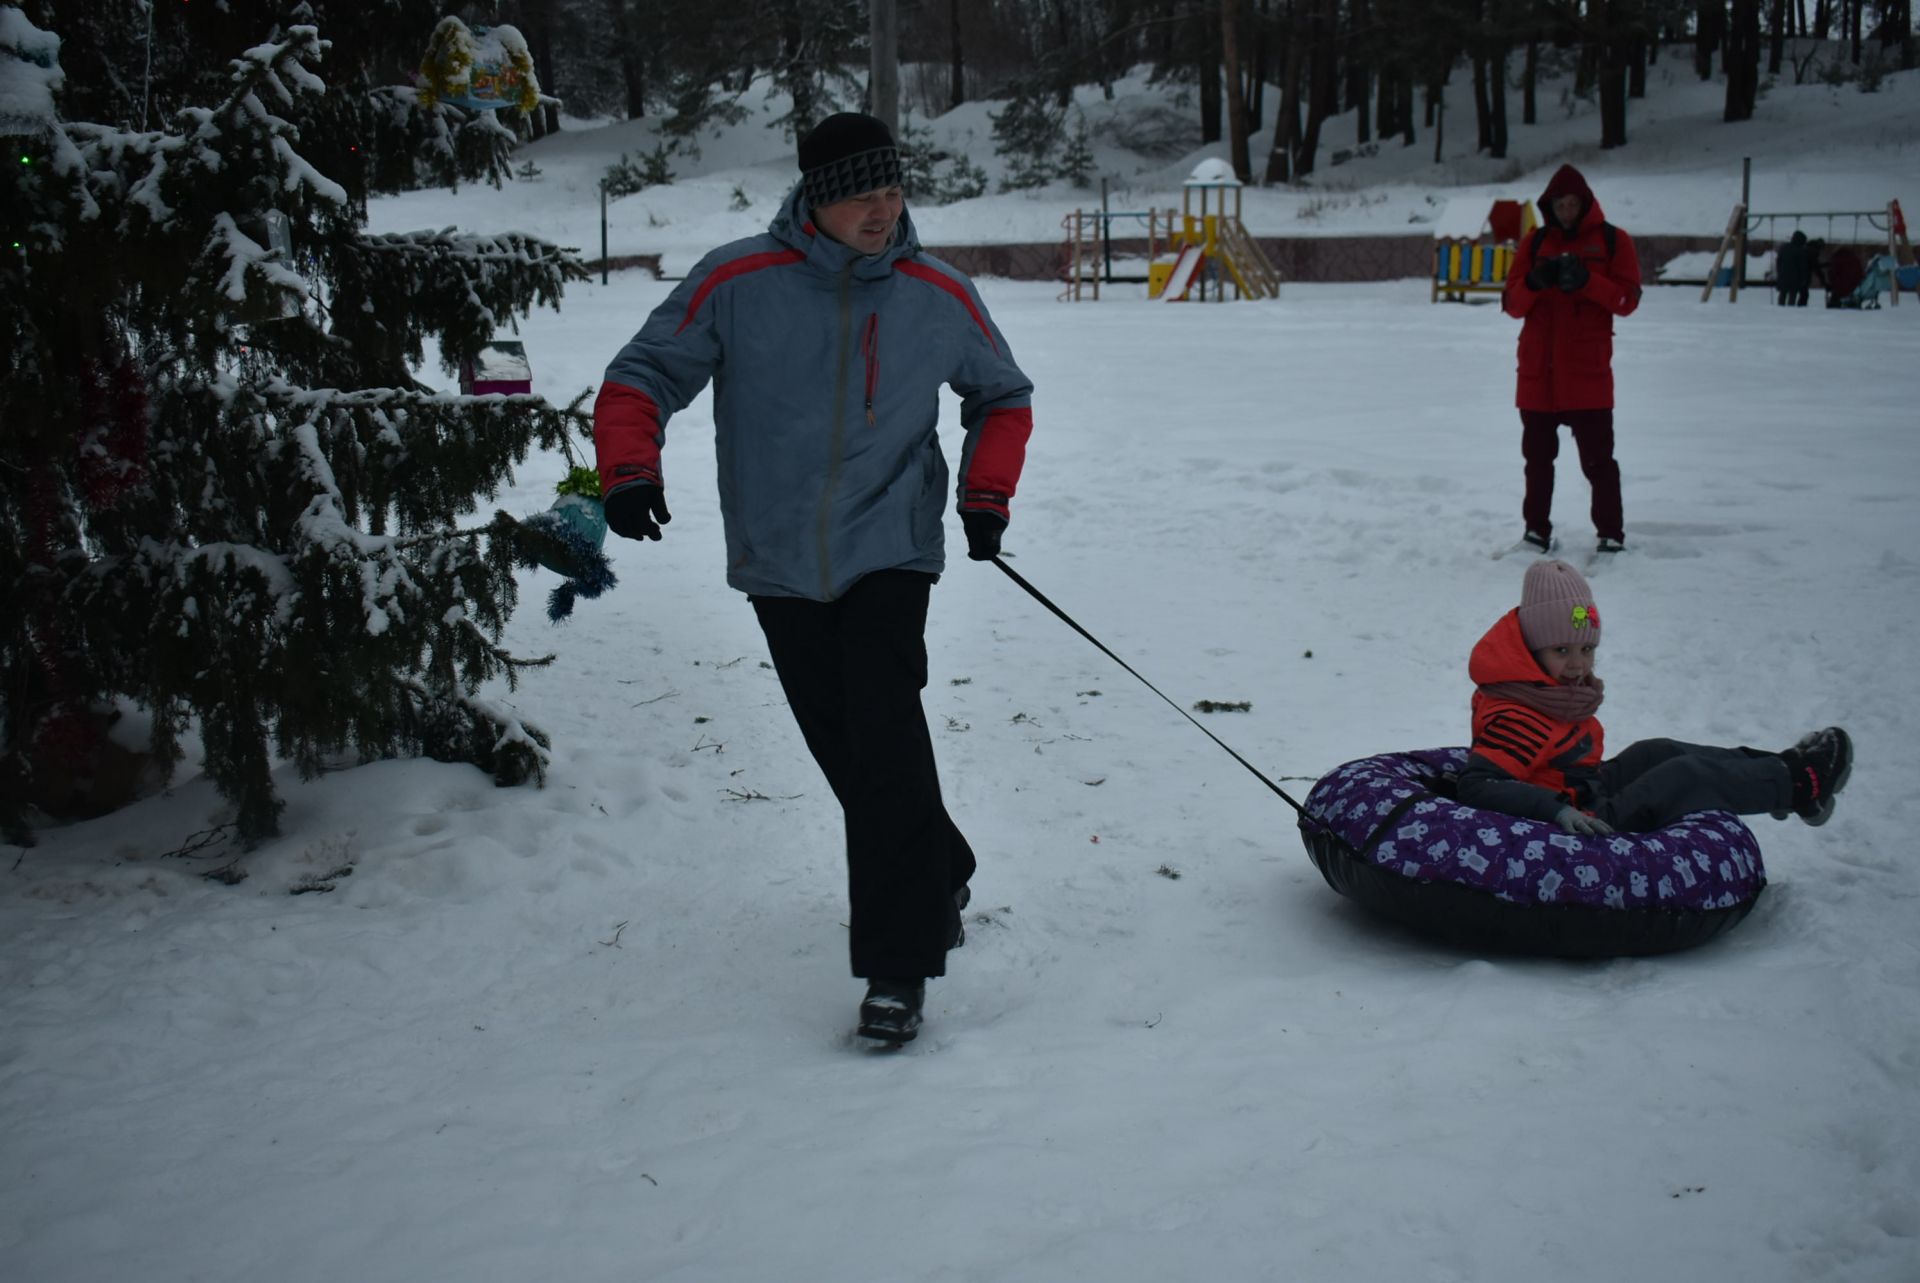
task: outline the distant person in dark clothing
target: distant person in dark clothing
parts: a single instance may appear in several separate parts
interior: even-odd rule
[[[1827,261],[1826,268],[1827,307],[1834,308],[1849,306],[1852,295],[1865,277],[1865,268],[1858,254],[1850,248],[1843,247],[1834,251]]]
[[[1826,268],[1827,248],[1825,239],[1815,238],[1808,242],[1810,265],[1810,283],[1824,292],[1827,287],[1827,272]]]
[[[1783,306],[1805,307],[1808,303],[1812,270],[1812,253],[1804,232],[1796,230],[1788,243],[1777,251],[1775,266],[1775,282],[1778,303]]]

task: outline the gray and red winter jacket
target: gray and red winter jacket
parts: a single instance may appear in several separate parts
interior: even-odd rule
[[[964,441],[957,506],[1007,516],[1031,432],[1031,387],[968,278],[923,251],[904,212],[890,248],[868,258],[815,230],[797,185],[766,233],[721,247],[703,258],[611,362],[595,406],[595,444],[603,491],[660,482],[665,423],[713,380],[720,497],[731,586],[751,594],[835,600],[867,573],[895,567],[939,573],[944,567],[943,517],[949,472],[936,435],[942,383],[960,395]]]

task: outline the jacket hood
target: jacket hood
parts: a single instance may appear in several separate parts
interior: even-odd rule
[[[1549,683],[1548,677],[1525,644],[1516,607],[1510,610],[1486,632],[1473,648],[1470,658],[1469,677],[1477,686],[1509,682]]]
[[[1577,231],[1592,223],[1596,223],[1604,219],[1597,201],[1585,177],[1572,164],[1563,164],[1553,175],[1537,203],[1543,226],[1558,226],[1551,213],[1552,202],[1562,195],[1573,194],[1582,198],[1582,211],[1572,230]]]
[[[919,254],[921,247],[910,214],[904,207],[891,244],[876,255],[865,256],[825,234],[812,221],[803,183],[796,183],[784,199],[780,210],[769,225],[769,233],[779,242],[805,254],[808,264],[836,276],[850,260],[854,263],[854,275],[861,278],[881,278],[890,274],[896,261]]]

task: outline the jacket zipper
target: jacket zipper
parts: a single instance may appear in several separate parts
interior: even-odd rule
[[[844,440],[844,421],[851,343],[851,276],[854,263],[848,262],[841,270],[838,291],[837,357],[828,471],[817,514],[816,537],[822,600],[833,601],[829,556],[830,546],[829,531],[833,498],[843,460]]]
[[[862,341],[862,352],[865,362],[865,414],[867,425],[875,425],[874,396],[878,371],[877,340],[877,313],[871,313],[864,331]]]

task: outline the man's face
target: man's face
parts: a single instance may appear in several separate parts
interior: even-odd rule
[[[812,210],[813,221],[825,234],[864,255],[876,255],[889,245],[904,208],[903,188],[896,185],[867,192]]]
[[[1552,199],[1551,208],[1552,214],[1561,227],[1570,231],[1574,228],[1582,212],[1583,200],[1577,193],[1566,193]]]

